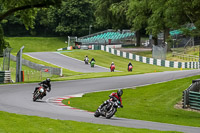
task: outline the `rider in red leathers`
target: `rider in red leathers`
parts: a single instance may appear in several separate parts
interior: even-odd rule
[[[98,109],[99,109],[99,112],[101,108],[105,105],[111,100],[115,100],[113,101],[117,100],[121,102],[119,103],[122,105],[120,105],[123,109],[122,101],[121,97],[123,93],[122,89],[120,89],[116,92],[118,93],[113,92],[109,95],[110,99],[106,100],[102,105],[100,105]]]

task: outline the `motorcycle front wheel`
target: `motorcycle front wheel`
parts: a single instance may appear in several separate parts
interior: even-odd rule
[[[100,112],[98,110],[98,108],[94,114],[95,117],[99,117],[100,116]]]
[[[39,97],[39,94],[37,92],[33,94],[33,99],[34,103]]]
[[[106,116],[104,116],[108,119],[109,119],[116,113],[117,109],[113,107],[108,111],[106,112]]]

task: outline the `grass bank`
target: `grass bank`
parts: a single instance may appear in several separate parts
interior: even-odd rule
[[[177,109],[174,107],[177,103],[181,101],[182,97],[182,91],[189,87],[192,80],[200,78],[200,76],[195,76],[167,82],[140,87],[124,89],[124,93],[122,97],[123,101],[124,109],[119,109],[115,116],[124,118],[144,120],[158,122],[174,124],[180,125],[200,127],[199,121],[200,117],[200,113],[197,112],[187,111],[181,109]],[[102,102],[108,99],[109,94],[114,91],[106,91],[104,92],[98,92],[85,94],[82,98],[73,98],[63,101],[64,104],[67,104],[68,100],[70,100],[70,106],[77,108],[94,112]]]
[[[109,131],[113,131],[116,133],[175,133],[177,132],[167,131],[162,131],[143,129],[139,129],[129,128],[104,125],[87,123],[83,122],[79,122],[62,120],[56,120],[48,118],[44,118],[33,116],[18,115],[0,111],[0,132],[3,133],[25,133],[23,132],[30,133],[97,133],[101,132],[102,133],[106,133]]]
[[[8,41],[11,47],[12,48],[13,48],[11,52],[13,53],[17,53],[22,46],[24,46],[23,52],[33,52],[50,51],[55,51],[59,48],[63,48],[68,46],[67,45],[66,42],[65,44],[66,38],[58,37],[6,37],[6,41]]]
[[[180,70],[176,68],[170,68],[153,65],[147,64],[146,63],[138,62],[134,60],[128,59],[118,56],[112,54],[99,50],[75,50],[72,52],[62,52],[62,54],[78,59],[83,61],[85,56],[88,55],[89,59],[93,58],[92,57],[96,60],[96,64],[104,67],[109,68],[111,63],[114,62],[115,64],[116,70],[123,71],[123,72],[127,72],[128,65],[129,61],[131,61],[133,65],[133,70],[132,74],[139,73],[145,73],[158,72],[167,71]]]

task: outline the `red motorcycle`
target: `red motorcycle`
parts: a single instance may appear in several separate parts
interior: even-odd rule
[[[129,73],[131,71],[132,73],[132,68],[133,68],[131,64],[128,68]]]
[[[110,72],[114,72],[115,66],[116,65],[111,65],[110,70],[112,71]]]

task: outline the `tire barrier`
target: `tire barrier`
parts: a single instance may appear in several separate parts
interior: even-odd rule
[[[198,80],[193,80],[191,86],[190,84],[189,88],[183,91],[182,104],[183,105],[182,108],[189,108],[193,109],[200,110],[200,79],[196,79]]]
[[[11,75],[10,71],[0,71],[0,83],[10,83],[11,81]]]

